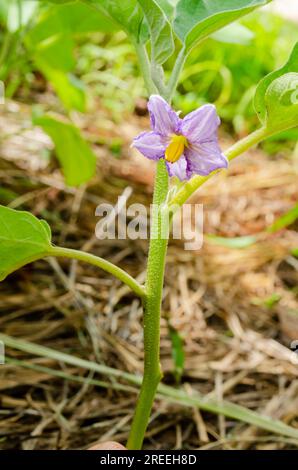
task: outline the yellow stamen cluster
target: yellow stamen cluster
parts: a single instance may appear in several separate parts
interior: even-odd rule
[[[168,162],[173,163],[177,162],[182,155],[184,151],[184,148],[188,146],[188,143],[186,138],[182,135],[176,135],[176,134],[172,136],[171,141],[167,148],[165,152],[165,158]]]

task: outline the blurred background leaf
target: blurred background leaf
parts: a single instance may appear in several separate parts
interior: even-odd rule
[[[235,249],[241,249],[246,248],[257,242],[257,238],[256,236],[252,236],[234,237],[230,238],[222,237],[210,234],[206,234],[205,236],[208,241],[213,244],[230,248]]]
[[[254,33],[240,23],[232,23],[213,34],[211,37],[216,40],[221,42],[233,44],[249,45],[254,37]]]
[[[42,115],[40,116],[35,116],[33,119],[34,124],[40,126],[51,138],[55,146],[55,153],[62,167],[66,182],[70,186],[78,186],[90,180],[95,173],[96,163],[96,158],[92,150],[80,134],[79,130],[75,126],[48,115]]]

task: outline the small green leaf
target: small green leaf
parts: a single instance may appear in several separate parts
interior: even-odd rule
[[[17,211],[0,205],[0,281],[2,281],[11,273],[23,266],[34,261],[49,255],[51,248],[51,232],[48,224],[44,221],[38,219],[28,212]]]
[[[270,73],[261,80],[258,85],[256,91],[255,95],[254,102],[255,109],[261,122],[265,125],[267,114],[266,96],[268,89],[273,82],[277,79],[289,73],[298,73],[298,41],[294,47],[289,59],[284,66],[277,70]],[[297,98],[297,86],[294,81],[295,88],[288,90],[288,93],[293,93],[292,95],[295,99],[295,92]],[[280,87],[280,85],[283,89],[282,82],[277,82],[273,88],[273,95],[275,89]],[[287,92],[286,88],[281,92]],[[289,99],[292,96],[288,95]]]
[[[205,236],[207,237],[207,238],[210,243],[221,246],[234,249],[243,249],[248,247],[252,245],[257,242],[257,237],[253,236],[246,236],[230,238],[222,237],[210,234]]]
[[[171,26],[164,12],[163,11],[154,0],[138,0],[149,26],[151,42],[151,60],[157,64],[163,64],[172,54],[175,48],[173,39]]]
[[[277,131],[279,132],[283,130],[298,126],[298,73],[287,73],[276,79],[269,85],[265,95],[265,104],[267,113],[266,118],[266,127],[271,131]]]
[[[298,218],[298,204],[297,204],[287,212],[284,214],[274,222],[271,226],[267,228],[267,232],[274,233],[294,223]]]
[[[241,17],[253,11],[253,10],[270,2],[272,0],[225,0],[224,2],[220,0],[179,0],[176,9],[176,16],[174,22],[174,30],[177,35],[185,45],[187,51],[212,34]]]
[[[67,123],[48,115],[44,115],[33,118],[34,124],[39,126],[50,136],[54,143],[57,157],[62,167],[66,182],[69,186],[77,186],[90,180],[95,173],[96,165],[96,157],[90,147],[82,137],[79,131],[74,125]]]

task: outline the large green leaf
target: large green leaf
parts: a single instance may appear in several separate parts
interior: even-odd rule
[[[295,112],[295,97],[297,105],[298,86],[296,74],[298,73],[298,42],[297,42],[286,64],[279,69],[270,73],[260,81],[257,87],[254,100],[254,105],[259,118],[264,125],[268,117],[268,112],[275,114],[274,109],[274,99],[278,99],[275,110],[280,113],[285,112]],[[281,119],[288,117],[284,115],[278,117]],[[271,115],[268,120],[271,121]]]
[[[228,24],[249,13],[258,7],[270,2],[271,0],[183,0],[179,0],[176,9],[176,14],[174,22],[174,30],[178,36],[185,45],[187,51],[216,31],[222,28]]]
[[[8,275],[23,266],[38,259],[45,257],[49,254],[51,247],[51,232],[48,224],[44,221],[38,219],[28,212],[17,211],[0,205],[0,281],[4,280]]]
[[[48,115],[44,115],[33,118],[34,124],[41,126],[44,131],[51,137],[55,145],[56,155],[62,167],[67,184],[71,186],[77,186],[90,180],[95,173],[96,165],[96,157],[87,143],[82,137],[78,129],[72,124],[63,122],[60,120]]]
[[[172,28],[164,12],[163,11],[154,0],[137,0],[143,11],[149,27],[151,42],[151,55],[152,61],[158,64],[163,64],[173,52],[175,48],[172,33]]]
[[[137,0],[82,0],[87,4],[95,6],[100,11],[104,14],[106,14],[115,22],[136,42],[141,42],[149,37],[145,34],[144,25],[144,16]]]

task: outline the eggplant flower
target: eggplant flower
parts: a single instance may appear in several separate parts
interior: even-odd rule
[[[217,132],[220,121],[214,105],[207,104],[190,113],[181,119],[178,115],[162,97],[158,95],[153,95],[149,97],[148,107],[152,130],[151,132],[143,132],[133,140],[132,146],[139,150],[144,156],[152,160],[165,159],[167,168],[169,175],[178,177],[180,181],[188,180],[195,175],[199,175],[206,176],[216,169],[225,168],[229,165],[225,155],[221,152],[218,142]]]

